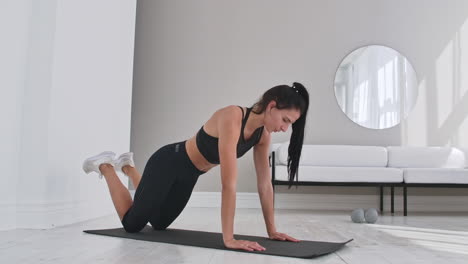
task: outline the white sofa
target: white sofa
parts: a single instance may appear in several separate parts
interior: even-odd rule
[[[383,213],[383,187],[391,187],[391,212],[394,213],[394,187],[403,187],[404,201],[404,215],[407,216],[407,187],[468,187],[468,152],[466,148],[443,147],[411,147],[391,146],[387,147],[377,146],[331,145],[310,145],[304,144],[300,161],[298,185],[331,186],[376,186],[380,188],[380,209]],[[289,142],[272,144],[270,154],[270,164],[272,168],[272,185],[288,185],[287,161]]]

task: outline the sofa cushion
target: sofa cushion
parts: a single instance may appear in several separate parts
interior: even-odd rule
[[[403,182],[403,173],[401,169],[380,167],[324,167],[304,166],[300,166],[298,173],[298,180],[310,182],[310,181],[321,182],[374,182],[397,183]],[[275,168],[275,180],[288,181],[287,166],[281,165],[277,165]]]
[[[387,167],[387,151],[385,147],[373,146],[332,145],[303,145],[300,161],[300,166],[327,166],[331,167],[335,166],[340,167]],[[277,151],[276,160],[277,164],[287,165],[289,142],[285,142],[278,147],[274,146]]]
[[[464,168],[466,162],[464,152],[456,148],[446,147],[418,147],[396,146],[387,146],[388,154],[388,167],[405,168]]]
[[[452,168],[406,168],[402,170],[405,183],[439,183],[462,184],[468,184],[468,169]]]

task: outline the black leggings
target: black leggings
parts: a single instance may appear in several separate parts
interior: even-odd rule
[[[166,229],[179,215],[185,207],[190,197],[199,176],[205,172],[197,169],[188,157],[185,146],[185,141],[164,146],[159,149],[151,156],[146,165],[139,185],[136,190],[133,203],[122,219],[122,225],[127,232],[138,232],[144,228],[149,221],[153,228],[159,230]]]

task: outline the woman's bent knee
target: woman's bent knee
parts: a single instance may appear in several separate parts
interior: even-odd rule
[[[126,218],[126,214],[121,221],[123,227],[126,232],[131,233],[135,233],[141,231],[146,225],[147,224],[143,222],[141,223],[129,223],[127,219]]]
[[[134,233],[139,232],[146,226],[144,225],[137,226],[133,225],[129,225],[122,223],[123,225],[124,230],[129,233]]]
[[[156,230],[163,230],[167,229],[168,226],[166,225],[160,225],[156,224],[154,225],[152,224],[153,229]]]

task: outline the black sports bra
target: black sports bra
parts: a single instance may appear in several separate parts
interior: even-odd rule
[[[202,125],[196,136],[196,143],[198,148],[200,152],[205,158],[209,162],[213,164],[220,164],[219,155],[218,142],[218,138],[208,135],[204,130]],[[246,114],[242,121],[242,125],[240,137],[238,141],[237,148],[237,158],[241,157],[249,150],[260,141],[261,136],[263,132],[264,127],[257,128],[248,141],[245,141],[244,136],[244,128],[252,108],[247,108]],[[243,114],[244,116],[244,111],[242,107],[238,106],[241,108]]]

